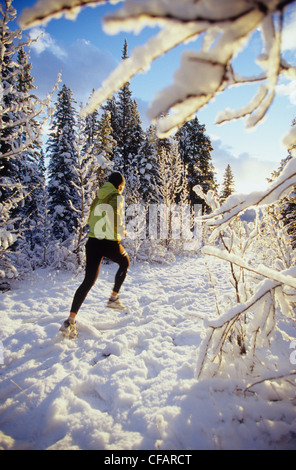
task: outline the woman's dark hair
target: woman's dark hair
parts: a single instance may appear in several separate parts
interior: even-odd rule
[[[109,176],[108,181],[117,189],[118,189],[120,185],[125,184],[125,179],[123,175],[119,172],[114,172]]]

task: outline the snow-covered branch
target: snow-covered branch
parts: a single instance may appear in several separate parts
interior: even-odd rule
[[[204,29],[204,25],[197,25],[193,24],[188,27],[183,25],[176,25],[174,29],[165,28],[158,34],[154,37],[150,39],[146,45],[137,47],[131,52],[131,57],[121,62],[118,66],[103,83],[101,88],[94,92],[89,103],[83,110],[83,114],[91,114],[96,108],[113,94],[114,90],[118,90],[122,85],[130,80],[135,75],[148,69],[150,65],[154,60],[163,55],[168,51],[176,46],[180,43],[195,37]],[[160,107],[159,113],[162,112]]]
[[[203,253],[207,255],[216,257],[229,262],[258,275],[271,280],[275,282],[289,286],[296,289],[296,268],[292,268],[283,272],[279,272],[267,267],[262,265],[256,267],[249,264],[239,257],[231,253],[228,253],[217,248],[209,246],[203,247]]]
[[[275,21],[282,25],[282,9],[290,2],[258,2],[240,1],[226,2],[213,0],[196,2],[189,1],[181,8],[175,0],[169,3],[163,1],[155,2],[130,2],[126,4],[122,11],[106,19],[106,29],[110,32],[121,30],[137,29],[144,24],[152,25],[159,24],[163,25],[168,29],[174,30],[177,24],[188,26],[193,24],[200,26],[202,32],[206,33],[200,52],[187,52],[183,54],[181,66],[174,76],[175,83],[158,94],[154,102],[150,107],[149,116],[152,120],[158,120],[162,113],[167,113],[170,109],[173,113],[159,122],[159,131],[162,136],[173,131],[191,117],[195,112],[206,104],[218,93],[234,84],[266,80],[266,84],[262,85],[252,103],[242,109],[235,112],[228,111],[220,114],[219,122],[226,120],[250,115],[246,126],[254,126],[262,119],[272,102],[278,77],[283,72],[291,69],[281,58],[280,52],[282,27],[276,32]],[[264,71],[259,77],[250,79],[244,78],[238,79],[231,64],[233,58],[241,50],[250,34],[260,26],[264,43],[264,51],[257,60]],[[280,11],[279,18],[273,18],[275,11]]]
[[[281,74],[285,74],[288,79],[296,78],[296,69],[282,58],[281,51],[284,14],[285,8],[296,0],[253,0],[186,0],[180,4],[179,0],[142,0],[131,0],[124,3],[120,10],[106,17],[105,22],[105,30],[112,35],[120,31],[133,31],[137,33],[146,26],[160,26],[162,31],[142,46],[133,51],[129,60],[119,66],[93,95],[91,102],[84,110],[84,114],[90,113],[133,77],[137,73],[147,69],[154,60],[178,45],[198,38],[202,38],[200,51],[188,51],[183,54],[180,67],[174,76],[174,83],[158,94],[150,107],[148,115],[151,120],[158,122],[158,132],[160,136],[167,136],[193,117],[196,112],[210,101],[219,93],[232,86],[249,82],[261,84],[253,100],[238,111],[224,110],[218,117],[218,123],[247,116],[247,127],[252,127],[262,120],[273,101],[276,85]],[[42,21],[47,21],[53,17],[60,17],[63,13],[70,17],[75,17],[83,6],[104,4],[108,0],[39,0],[33,8],[27,9],[21,14],[20,23],[22,27],[28,27]],[[256,77],[239,77],[234,70],[233,59],[245,46],[252,33],[258,29],[262,32],[263,50],[258,56],[256,61],[263,71]],[[115,5],[120,0],[110,0]],[[165,118],[160,119],[165,114]]]
[[[274,327],[274,294],[277,298],[277,301],[283,305],[285,310],[289,311],[289,306],[283,298],[281,282],[266,279],[261,282],[253,295],[248,301],[243,304],[239,304],[231,308],[216,319],[205,320],[205,324],[208,328],[208,332],[199,349],[199,353],[197,365],[197,376],[199,377],[203,371],[205,364],[208,360],[214,361],[216,357],[220,355],[220,362],[223,349],[227,338],[230,337],[232,331],[239,320],[248,313],[254,313],[253,317],[248,323],[248,334],[244,337],[248,339],[249,347],[245,352],[250,358],[249,366],[251,371],[254,366],[254,353],[258,336],[260,330],[263,341],[268,338]],[[295,268],[286,271],[286,274],[295,276]]]
[[[216,216],[217,226],[210,237],[210,241],[221,240],[225,250],[212,246],[205,246],[202,250],[203,254],[223,260],[229,264],[232,277],[230,281],[235,290],[237,305],[224,300],[224,304],[218,310],[219,316],[215,318],[205,319],[205,325],[209,330],[199,350],[197,374],[199,377],[207,362],[214,362],[218,359],[219,366],[221,365],[225,352],[247,356],[243,363],[247,364],[250,373],[255,367],[257,347],[269,339],[275,325],[277,307],[281,310],[282,314],[289,317],[293,315],[296,287],[296,277],[295,258],[289,251],[290,246],[286,231],[282,229],[281,236],[284,246],[275,245],[279,226],[274,224],[276,219],[278,223],[278,217],[271,218],[266,215],[262,220],[257,214],[255,223],[247,224],[242,222],[240,217],[235,217],[239,212],[239,204],[229,204],[232,211],[230,218],[225,211],[225,204],[231,200],[231,195],[221,207],[213,194],[204,194],[199,186],[194,188],[197,194],[205,200]],[[257,266],[254,262],[254,249],[257,243],[261,252],[260,238],[262,230],[265,230],[264,243],[271,236],[272,243],[268,250],[264,247],[265,254],[271,261],[268,266],[257,261]],[[291,168],[282,174],[271,186],[269,190],[269,196],[281,188],[295,167],[295,159],[291,158]],[[242,204],[247,196],[242,196],[241,200]],[[275,229],[276,233],[270,232],[270,229]],[[203,217],[208,219],[211,215]]]
[[[145,61],[146,68],[155,58],[179,44],[186,42],[190,38],[198,37],[202,33],[207,32],[207,38],[200,52],[187,52],[183,54],[181,66],[175,75],[175,83],[158,94],[149,111],[150,120],[157,120],[171,109],[172,113],[159,121],[159,135],[164,136],[169,134],[193,116],[195,112],[207,103],[219,92],[224,90],[228,82],[233,80],[233,75],[230,60],[234,55],[242,41],[264,19],[264,14],[257,9],[253,10],[248,2],[239,2],[245,4],[237,8],[238,1],[233,11],[226,8],[224,2],[211,2],[210,6],[202,2],[188,2],[180,8],[174,0],[169,4],[160,1],[156,5],[151,2],[129,2],[123,10],[116,15],[106,19],[106,31],[112,33],[120,29],[138,29],[145,24],[150,24],[160,23],[163,27],[163,37],[159,36],[156,43],[156,52],[147,54],[145,46],[137,49],[137,54],[132,54],[131,61],[133,65],[138,64],[138,71],[142,68],[138,60],[138,56],[141,62]],[[121,77],[123,83],[131,78],[134,73],[130,66]],[[210,48],[210,32],[212,36],[211,46],[217,38],[217,32],[221,33],[225,27],[225,38],[222,34],[216,46]],[[112,77],[103,84],[101,95],[111,82]],[[210,29],[215,25],[215,35]],[[170,43],[169,37],[174,38]],[[151,39],[149,49],[151,53]],[[96,106],[100,105],[98,99]],[[180,35],[175,35],[178,30]]]
[[[296,158],[292,158],[278,178],[269,185],[266,190],[253,192],[247,195],[234,193],[218,208],[210,214],[203,217],[209,226],[221,227],[222,225],[226,224],[232,219],[243,212],[249,207],[269,205],[277,201],[289,193],[292,187],[296,185]]]
[[[95,6],[108,3],[115,4],[123,0],[40,0],[31,8],[25,8],[20,18],[20,23],[22,28],[31,27],[48,21],[53,18],[60,18],[63,14],[70,19],[75,19],[79,13],[82,7],[89,6],[95,7]]]

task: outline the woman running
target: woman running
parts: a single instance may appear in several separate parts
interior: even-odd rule
[[[88,223],[90,229],[89,236],[86,246],[86,260],[85,277],[82,283],[77,290],[74,296],[69,317],[63,324],[60,330],[64,335],[74,339],[77,335],[76,322],[76,316],[88,293],[97,280],[102,260],[105,257],[119,265],[115,278],[114,287],[106,307],[122,310],[126,308],[120,301],[118,294],[125,279],[130,264],[128,255],[126,251],[122,246],[120,242],[125,235],[125,228],[123,224],[123,209],[124,199],[122,194],[125,184],[125,179],[121,173],[116,172],[111,174],[107,182],[98,191],[97,196],[92,204]]]

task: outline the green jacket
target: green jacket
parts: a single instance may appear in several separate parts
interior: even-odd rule
[[[90,230],[89,237],[101,239],[105,239],[115,241],[120,241],[125,234],[125,227],[123,224],[124,212],[123,214],[124,199],[117,189],[109,182],[107,182],[97,191],[97,196],[93,202],[91,208],[88,223]]]

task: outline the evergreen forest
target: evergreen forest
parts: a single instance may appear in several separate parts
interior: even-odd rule
[[[212,146],[204,125],[200,123],[197,117],[183,125],[173,137],[160,139],[157,135],[155,125],[144,130],[137,105],[129,81],[97,110],[82,119],[80,112],[81,104],[77,103],[71,89],[58,76],[56,85],[43,102],[37,97],[30,62],[30,41],[25,41],[20,31],[11,28],[17,12],[8,4],[2,12],[1,27],[1,38],[3,54],[1,61],[1,119],[0,142],[1,163],[0,174],[1,189],[0,198],[1,208],[0,231],[0,275],[3,290],[9,288],[10,279],[22,277],[39,267],[50,266],[59,269],[77,269],[84,261],[83,249],[86,236],[89,209],[98,189],[112,171],[122,171],[126,180],[125,194],[127,203],[171,205],[181,203],[189,205],[202,204],[205,212],[208,208],[192,189],[199,184],[205,193],[211,190],[217,192],[218,187],[211,155]],[[151,243],[145,243],[146,259],[159,259],[167,254],[169,244],[167,240]],[[122,52],[123,62],[128,56],[128,45],[125,40]],[[130,249],[134,255],[139,254],[139,247],[132,243]],[[50,129],[47,136],[43,131],[46,121]]]

